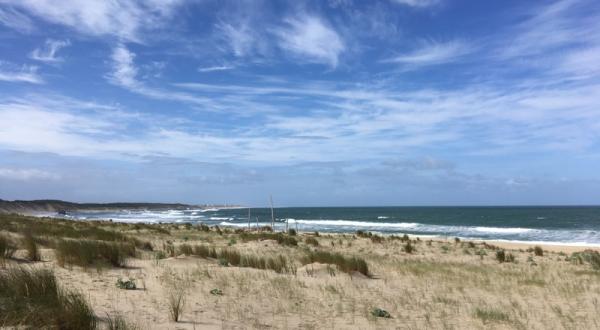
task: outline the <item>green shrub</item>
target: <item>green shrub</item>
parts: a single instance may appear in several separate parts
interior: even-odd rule
[[[115,315],[109,315],[107,314],[106,320],[107,326],[107,330],[141,330],[142,328],[134,324],[127,321],[123,316],[119,314]]]
[[[31,233],[26,231],[23,235],[22,241],[22,245],[23,247],[26,251],[26,258],[31,261],[40,261],[41,259],[38,247],[35,239]]]
[[[391,317],[390,313],[383,309],[379,308],[375,308],[371,310],[371,314],[376,317],[387,318],[391,318]]]
[[[170,257],[175,257],[176,253],[176,251],[175,247],[171,241],[167,241],[163,243],[163,249],[169,258]]]
[[[412,245],[410,241],[408,241],[404,246],[403,248],[404,252],[408,253],[409,254],[413,253],[415,250],[414,246]]]
[[[308,237],[305,239],[305,243],[317,247],[315,246],[319,246],[319,241],[313,237]]]
[[[158,251],[156,251],[154,255],[155,259],[158,260],[165,259],[166,257],[166,255],[164,251],[160,250]]]
[[[204,258],[208,258],[210,254],[210,248],[204,245],[195,245],[193,249],[193,254],[200,257]]]
[[[498,250],[496,253],[496,260],[501,263],[505,262],[506,260],[506,252],[503,250]]]
[[[37,329],[96,329],[97,323],[92,309],[81,294],[62,290],[58,285],[53,272],[48,269],[9,268],[6,272],[0,272],[0,327],[21,327]]]
[[[288,231],[288,235],[292,236],[296,236],[297,234],[296,230],[294,229],[289,229]]]
[[[125,266],[126,257],[131,257],[135,256],[135,248],[132,244],[120,243],[114,243],[86,240],[60,240],[56,247],[56,255],[58,264],[63,268],[66,264],[86,267],[94,265],[99,266],[109,265],[116,267],[121,267]]]
[[[297,246],[298,242],[295,237],[294,237],[280,233],[265,232],[253,233],[244,232],[239,236],[244,242],[256,240],[265,240],[269,239],[272,240],[276,240],[280,245],[293,246]]]
[[[510,253],[506,253],[505,250],[497,250],[496,253],[496,257],[497,261],[501,263],[508,262],[515,262],[515,257],[514,255]]]
[[[210,292],[212,295],[216,295],[219,296],[223,295],[222,290],[217,288],[213,288],[215,289],[210,290]]]
[[[544,250],[539,246],[535,246],[533,250],[534,254],[537,256],[543,256],[544,254]]]
[[[0,262],[5,259],[7,259],[12,258],[17,249],[17,247],[15,243],[8,236],[0,234]]]
[[[179,246],[179,254],[183,254],[189,256],[194,254],[193,247],[187,244],[183,244]]]
[[[573,253],[569,259],[573,262],[578,264],[589,263],[594,270],[600,270],[600,254],[598,251],[590,250],[585,250],[585,251]]]
[[[346,257],[339,253],[332,253],[324,251],[309,251],[301,260],[303,264],[307,264],[316,262],[328,264],[335,264],[338,268],[340,270],[344,272],[349,273],[356,271],[366,276],[370,276],[367,263],[364,259],[356,257]]]
[[[384,239],[383,237],[375,234],[370,236],[371,242],[376,243],[382,243]]]
[[[117,281],[116,286],[118,288],[128,290],[134,290],[137,288],[134,279],[122,280],[120,277]]]
[[[475,316],[480,319],[485,323],[492,321],[495,322],[505,322],[509,320],[509,316],[505,313],[501,311],[493,309],[476,308],[475,312]]]

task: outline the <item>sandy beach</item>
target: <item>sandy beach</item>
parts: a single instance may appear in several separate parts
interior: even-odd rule
[[[249,233],[239,230],[194,227],[181,225],[139,225],[96,222],[79,224],[76,230],[102,230],[138,238],[140,247],[150,244],[152,249],[136,248],[136,254],[119,267],[91,264],[86,266],[60,262],[59,253],[52,240],[93,240],[93,237],[72,238],[74,232],[65,232],[66,237],[37,228],[41,261],[27,262],[27,251],[20,247],[11,258],[7,258],[0,272],[6,272],[15,267],[52,270],[61,286],[82,293],[98,319],[98,328],[108,328],[109,319],[119,316],[133,329],[326,329],[516,329],[593,328],[600,324],[600,306],[596,298],[600,292],[599,271],[586,261],[577,261],[571,253],[587,250],[580,246],[541,245],[542,255],[537,255],[528,243],[488,242],[410,237],[370,235],[298,233],[294,235],[267,233]],[[331,253],[364,260],[368,266],[367,274],[335,263],[311,262],[306,256]],[[8,223],[26,226],[36,222],[49,222],[55,228],[73,225],[70,221],[17,217],[3,220],[2,235],[18,241],[21,234],[12,230]],[[178,291],[182,296],[181,315],[176,323],[169,314],[170,298]],[[285,259],[283,269],[267,263],[257,267],[243,261],[247,257]],[[116,286],[118,279],[133,281],[136,290],[126,290]],[[219,257],[202,256],[202,250],[195,247],[214,248]],[[223,255],[222,250],[241,254],[242,261]],[[498,260],[498,250],[512,256],[505,263]],[[384,310],[390,317],[374,315],[376,309]]]

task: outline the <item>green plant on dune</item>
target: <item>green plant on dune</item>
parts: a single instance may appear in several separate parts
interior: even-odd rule
[[[375,316],[376,317],[387,318],[391,318],[391,316],[389,312],[383,309],[379,308],[373,308],[371,311],[371,315]]]
[[[12,258],[17,249],[16,245],[11,238],[5,235],[0,234],[0,265],[4,264],[4,260]]]
[[[411,243],[409,240],[404,246],[403,248],[404,252],[405,252],[409,254],[413,254],[411,253],[415,252],[415,248]]]
[[[357,257],[347,257],[339,253],[334,253],[323,251],[309,251],[301,260],[302,264],[307,264],[316,262],[328,264],[333,264],[337,266],[339,270],[344,272],[349,273],[356,271],[366,276],[370,276],[368,265],[364,259]]]
[[[116,287],[118,288],[126,290],[134,290],[137,288],[134,279],[132,279],[124,280],[120,278],[117,280]]]
[[[126,258],[135,256],[135,247],[131,244],[104,242],[100,241],[82,240],[60,240],[57,244],[55,252],[58,264],[62,267],[66,265],[75,265],[84,267],[93,266],[101,266],[108,265],[116,267],[125,267]]]
[[[38,246],[36,241],[31,232],[27,231],[23,234],[23,236],[21,242],[22,242],[22,246],[26,251],[26,258],[31,261],[40,261],[41,259]]]
[[[305,243],[317,247],[315,246],[319,246],[319,243],[317,239],[313,237],[308,237],[305,239]]]
[[[581,264],[588,263],[591,265],[594,270],[600,270],[600,254],[598,251],[590,250],[589,249],[584,251],[572,253],[572,254],[569,260],[577,264]]]
[[[107,330],[141,330],[142,328],[128,321],[120,314],[113,315],[107,314],[106,321],[107,326]]]
[[[95,329],[97,325],[93,311],[81,294],[61,289],[58,284],[53,272],[48,269],[33,269],[14,267],[0,273],[0,327],[10,327],[40,329]]]

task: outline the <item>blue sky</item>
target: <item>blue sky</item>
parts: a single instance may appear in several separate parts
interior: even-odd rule
[[[442,0],[320,1],[217,1],[199,0],[103,1],[0,0],[0,199],[56,198],[77,201],[147,201],[265,205],[271,193],[278,205],[409,205],[598,204],[600,200],[600,4],[596,1],[446,1]]]

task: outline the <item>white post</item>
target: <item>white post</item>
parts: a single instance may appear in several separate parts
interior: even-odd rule
[[[273,204],[272,195],[270,195],[270,199],[271,215],[272,220],[271,225],[271,229],[275,230],[274,229],[274,215]]]

